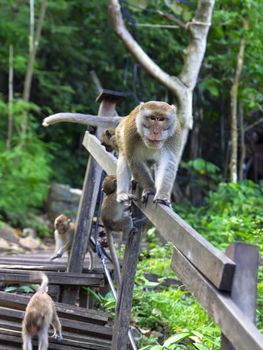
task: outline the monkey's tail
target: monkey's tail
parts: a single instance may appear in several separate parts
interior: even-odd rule
[[[114,268],[116,275],[116,280],[118,288],[120,287],[121,281],[121,275],[120,266],[116,251],[114,244],[113,238],[112,236],[112,232],[105,227],[106,234],[108,242],[110,253],[114,267]]]
[[[88,115],[79,113],[58,113],[53,115],[46,117],[43,121],[42,125],[46,127],[53,124],[61,122],[69,122],[82,124],[87,125],[95,126],[99,126],[103,128],[113,128],[117,126],[120,122],[122,119],[122,117],[116,116],[113,117],[101,116]]]
[[[37,280],[41,280],[41,284],[39,288],[38,287],[38,291],[47,292],[48,290],[48,282],[49,282],[48,278],[46,274],[40,271],[34,271],[31,275],[31,276],[30,280],[34,281]]]

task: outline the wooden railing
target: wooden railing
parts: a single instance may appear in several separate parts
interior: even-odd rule
[[[187,288],[207,311],[216,323],[221,327],[222,333],[221,350],[263,350],[263,336],[255,326],[255,318],[257,279],[257,271],[259,258],[257,246],[238,243],[233,244],[225,254],[217,249],[206,240],[171,209],[162,205],[155,205],[151,198],[145,207],[139,200],[135,202],[139,212],[143,213],[153,224],[165,239],[174,244],[174,250],[171,266]],[[116,158],[106,151],[97,137],[86,131],[83,144],[92,157],[90,157],[84,182],[82,199],[80,204],[77,221],[77,230],[69,263],[68,271],[75,272],[81,272],[84,258],[97,198],[102,169],[108,174],[116,175]],[[112,345],[112,350],[126,350],[128,339],[129,315],[131,310],[132,294],[139,250],[141,234],[140,226],[130,232],[126,245],[122,270],[122,283],[118,295]],[[116,93],[107,92],[102,94],[100,98],[101,104],[99,115],[114,115],[114,111],[118,97]],[[74,294],[71,288],[65,296],[64,302],[74,301]]]

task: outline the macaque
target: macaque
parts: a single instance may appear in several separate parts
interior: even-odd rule
[[[143,190],[141,200],[146,203],[150,194],[154,194],[154,202],[164,204],[169,206],[171,194],[178,167],[178,163],[181,144],[181,129],[176,106],[157,101],[150,101],[145,103],[142,103],[132,110],[128,116],[122,118],[116,117],[101,117],[97,118],[87,115],[78,115],[74,118],[68,114],[55,115],[44,119],[43,125],[47,126],[60,121],[68,121],[79,122],[106,128],[118,125],[115,130],[116,139],[119,155],[117,163],[117,202],[128,202],[135,197],[129,191],[131,177],[142,186]],[[152,171],[154,165],[154,177]]]
[[[101,144],[104,146],[105,146],[106,151],[110,152],[114,151],[118,152],[118,148],[116,140],[115,131],[115,129],[113,128],[108,128],[110,129],[105,129],[102,134]]]
[[[62,335],[61,324],[57,315],[56,309],[52,299],[47,293],[48,287],[48,278],[44,273],[40,272],[35,272],[32,277],[35,279],[41,279],[42,282],[37,292],[33,295],[28,304],[26,308],[24,318],[22,324],[22,328],[23,350],[32,350],[32,337],[38,336],[38,350],[48,350],[48,330],[50,325],[52,325],[54,330],[53,337],[60,340],[62,339]]]
[[[54,232],[55,246],[55,250],[54,254],[50,259],[50,260],[54,260],[61,257],[67,250],[69,258],[70,254],[75,232],[75,223],[72,222],[70,218],[69,218],[65,215],[61,214],[55,219],[54,224],[55,231]],[[89,245],[88,247],[88,251],[90,256],[90,262],[89,269],[93,269],[93,254],[91,249]]]
[[[66,216],[62,214],[55,219],[54,224],[55,232],[54,230],[55,248],[54,256],[50,258],[53,260],[62,257],[63,253],[67,251],[69,257],[74,236],[75,226],[75,225],[71,220],[71,219]]]
[[[112,235],[112,231],[117,231],[115,232],[123,231],[126,233],[132,229],[132,220],[127,207],[122,203],[117,202],[116,198],[117,180],[115,176],[106,176],[103,182],[102,187],[104,194],[101,210],[101,219],[104,225],[112,260],[116,273],[116,277],[117,285],[120,286],[121,276],[119,263],[115,248],[113,239]]]

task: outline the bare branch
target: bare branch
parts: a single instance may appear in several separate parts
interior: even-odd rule
[[[174,16],[174,15],[166,13],[164,13],[161,11],[157,11],[157,12],[160,16],[169,20],[177,24],[177,26],[182,28],[185,29],[186,29],[186,23],[185,23],[179,19]]]
[[[190,43],[187,49],[183,68],[181,73],[179,77],[182,81],[189,89],[193,90],[195,86],[205,52],[208,32],[211,24],[211,19],[215,0],[199,0],[197,9],[193,20],[187,24],[187,28],[191,34],[191,38]]]
[[[42,125],[46,127],[51,125],[54,124],[62,122],[68,122],[81,124],[94,126],[98,126],[98,125],[103,128],[106,128],[115,127],[118,125],[122,118],[120,117],[116,117],[98,116],[86,114],[76,113],[58,113],[47,117],[43,120],[43,121]]]
[[[120,9],[120,5],[118,0],[109,0],[109,10],[112,21],[113,28],[117,35],[121,38],[125,45],[128,49],[135,57],[140,64],[156,79],[167,87],[177,96],[178,100],[182,97],[180,96],[184,91],[185,88],[180,80],[176,77],[172,77],[160,68],[143,50],[140,46],[131,35],[125,26]]]

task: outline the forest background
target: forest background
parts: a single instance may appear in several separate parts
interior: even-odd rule
[[[81,145],[85,127],[74,124],[62,124],[46,129],[42,127],[42,119],[46,116],[61,111],[97,114],[98,106],[96,99],[98,92],[90,73],[95,72],[104,88],[121,91],[127,93],[125,101],[118,106],[118,114],[125,115],[141,101],[160,100],[175,103],[174,98],[166,88],[152,78],[136,61],[113,32],[107,9],[107,1],[49,0],[35,0],[34,15],[34,36],[30,22],[30,2],[23,0],[1,0],[0,8],[0,219],[16,227],[35,226],[41,236],[47,232],[34,221],[34,217],[45,210],[45,203],[51,182],[58,182],[81,188],[87,161],[87,153]],[[263,48],[263,3],[259,0],[218,0],[216,3],[205,56],[194,93],[194,126],[190,134],[178,175],[180,199],[175,206],[176,211],[216,246],[223,249],[232,242],[239,240],[258,244],[263,254],[262,183],[262,170],[255,173],[253,146],[263,144],[262,103],[263,70],[262,66]],[[144,1],[128,0],[122,2],[124,19],[129,30],[150,57],[166,71],[174,75],[180,72],[188,37],[176,26],[176,20],[187,22],[193,15],[197,1],[184,0]],[[244,45],[244,62],[238,84],[238,183],[231,181],[229,168],[231,149],[231,93],[235,80],[240,50],[242,41]],[[258,326],[263,329],[262,294],[262,270],[260,270],[258,320]],[[173,324],[168,333],[176,328]],[[31,69],[32,82],[29,78]]]

